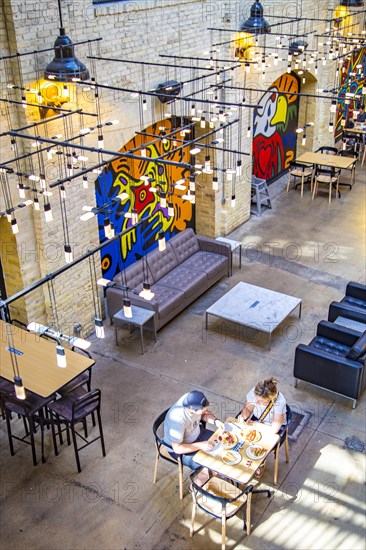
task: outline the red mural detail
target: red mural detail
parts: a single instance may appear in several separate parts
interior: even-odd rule
[[[260,135],[253,140],[253,151],[256,151],[255,164],[255,175],[259,178],[268,180],[276,176],[284,164],[285,158],[285,154],[282,141],[279,135],[276,133],[268,138],[266,136]]]

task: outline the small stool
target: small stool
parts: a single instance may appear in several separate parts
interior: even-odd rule
[[[260,179],[253,175],[252,177],[251,190],[251,200],[252,204],[256,205],[256,210],[251,209],[251,213],[261,217],[262,205],[270,209],[272,208],[268,189],[267,185],[266,180]]]

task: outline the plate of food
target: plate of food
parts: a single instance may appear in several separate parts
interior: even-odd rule
[[[266,454],[268,450],[266,448],[262,447],[259,445],[251,445],[246,449],[246,453],[249,458],[253,460],[258,460],[263,458]]]
[[[245,434],[245,438],[244,436],[245,441],[249,442],[250,443],[254,443],[258,442],[261,438],[262,436],[260,432],[258,430],[254,429],[248,429]]]
[[[242,458],[239,452],[231,450],[228,450],[223,453],[222,458],[222,459],[225,464],[231,465],[235,465],[239,463],[242,459]]]
[[[237,443],[238,442],[237,438],[235,434],[227,431],[225,431],[219,435],[217,439],[226,450],[232,449]]]

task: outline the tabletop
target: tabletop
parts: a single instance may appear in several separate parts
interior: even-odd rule
[[[148,309],[143,308],[138,306],[133,305],[131,306],[132,312],[132,317],[127,317],[125,316],[123,308],[113,315],[113,319],[115,319],[129,323],[139,326],[144,324],[152,318],[155,314],[154,310]]]
[[[279,441],[279,435],[273,433],[270,427],[262,423],[256,422],[252,424],[247,424],[241,423],[235,418],[229,417],[225,422],[230,426],[230,430],[237,438],[239,445],[244,443],[238,451],[240,453],[241,459],[238,464],[226,464],[223,460],[225,453],[230,452],[226,450],[219,444],[212,454],[207,453],[201,450],[196,453],[194,457],[195,462],[240,483],[245,484],[249,483],[254,476],[255,472],[264,461],[269,452],[271,452]],[[264,455],[256,459],[248,457],[247,452],[248,448],[253,449],[253,444],[267,451]],[[250,432],[254,433],[261,438],[251,443],[245,440]],[[222,430],[218,429],[209,440],[216,440],[222,431]]]
[[[64,385],[89,368],[94,365],[94,360],[65,348],[67,368],[59,368],[56,363],[56,344],[42,338],[37,334],[31,333],[14,325],[6,324],[0,319],[0,376],[13,382],[14,376],[11,354],[16,354],[19,372],[25,388],[43,397],[48,397],[58,390]],[[14,347],[10,351],[6,335],[11,330]]]
[[[296,162],[310,164],[314,164],[332,167],[343,169],[350,169],[357,159],[350,157],[345,157],[336,155],[320,153],[321,152],[306,152],[299,156],[301,157],[296,158]]]

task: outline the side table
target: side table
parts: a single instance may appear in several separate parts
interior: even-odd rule
[[[132,305],[132,317],[126,317],[124,314],[123,309],[119,310],[113,317],[113,320],[115,324],[115,341],[118,346],[118,322],[124,322],[129,324],[129,326],[135,326],[140,328],[140,333],[142,354],[144,354],[143,326],[152,319],[153,325],[153,329],[155,341],[157,342],[157,339],[155,323],[155,318],[154,320],[155,312],[147,309]]]
[[[232,253],[233,253],[238,250],[239,250],[239,269],[241,269],[242,261],[242,243],[239,241],[234,240],[219,236],[220,237],[216,237],[216,240],[230,245]],[[230,275],[232,275],[232,264],[230,270]]]

